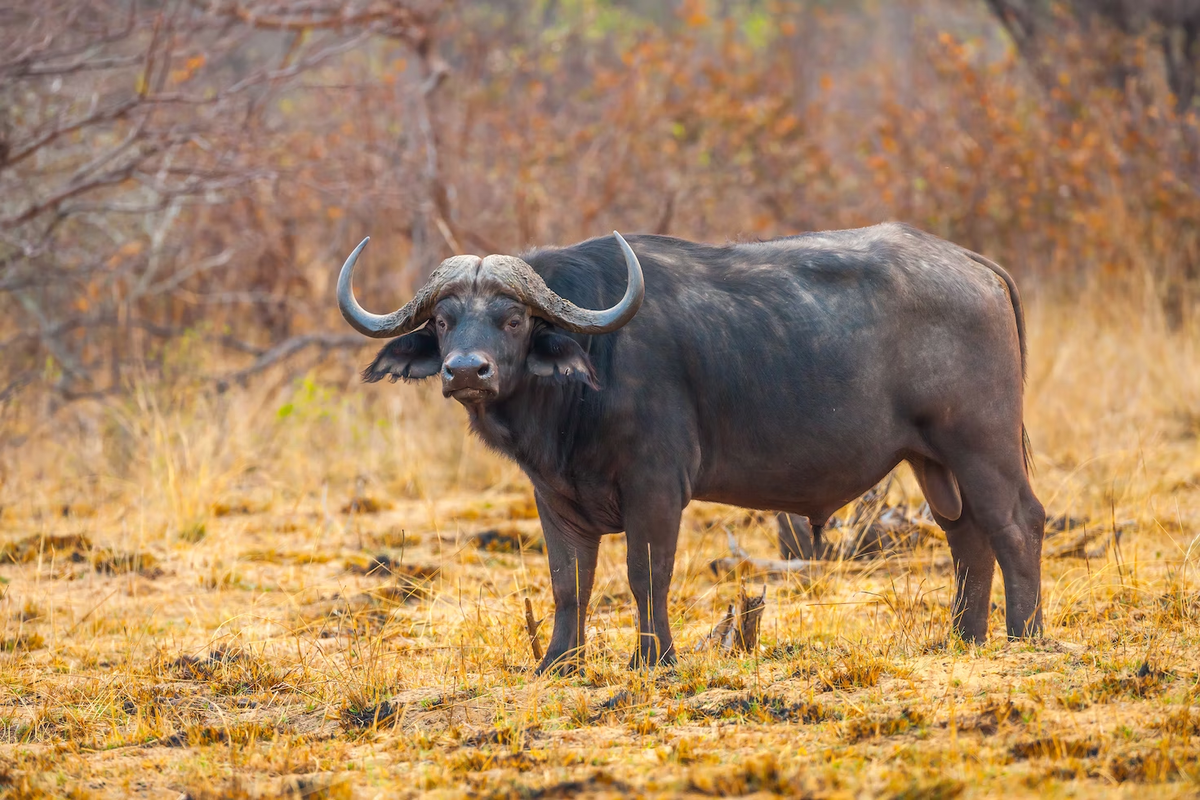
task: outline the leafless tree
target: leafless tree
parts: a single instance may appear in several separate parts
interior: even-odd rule
[[[1200,67],[1200,0],[1070,0],[1058,5],[1067,9],[1071,18],[1089,28],[1099,24],[1110,26],[1126,36],[1140,35],[1153,26],[1155,42],[1161,51],[1169,85],[1178,111],[1183,112],[1192,109],[1197,90],[1197,71]],[[1061,34],[1061,17],[1056,19],[1055,4],[1045,0],[986,0],[988,7],[1008,32],[1018,50],[1044,80],[1053,81],[1054,74],[1045,61],[1045,38]],[[1130,69],[1121,59],[1102,60],[1115,77],[1119,88],[1123,88],[1123,78],[1128,77]]]
[[[123,368],[189,327],[227,347],[256,356],[250,371],[307,346],[338,346],[354,340],[289,330],[298,310],[289,305],[305,299],[294,247],[299,219],[257,213],[266,200],[307,181],[320,193],[320,177],[296,168],[279,103],[300,86],[353,98],[354,86],[320,86],[324,67],[349,55],[382,45],[416,54],[420,103],[426,104],[445,70],[433,59],[432,32],[441,4],[431,0],[50,0],[44,3],[0,2],[0,353],[0,399],[35,380],[48,380],[66,397],[110,391],[121,385]],[[265,334],[242,341],[217,326],[232,317],[259,315]],[[426,132],[429,184],[437,184],[435,137]]]

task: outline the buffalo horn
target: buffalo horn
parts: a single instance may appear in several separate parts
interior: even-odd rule
[[[580,308],[548,288],[542,278],[523,260],[509,256],[490,256],[484,260],[484,270],[490,272],[509,286],[517,296],[536,310],[536,315],[546,319],[562,329],[581,334],[601,334],[613,331],[627,324],[638,311],[644,299],[644,279],[641,267],[636,255],[622,236],[614,230],[614,235],[623,253],[628,272],[627,287],[623,298],[611,308],[598,310]]]
[[[510,287],[521,300],[534,308],[537,315],[568,331],[585,334],[601,334],[613,331],[628,323],[638,311],[644,299],[644,277],[636,255],[622,236],[614,230],[614,235],[622,251],[628,271],[627,286],[624,296],[612,308],[597,310],[580,308],[549,289],[541,277],[523,260],[509,256],[489,256],[483,260],[483,269]],[[412,300],[399,310],[387,315],[378,315],[368,312],[357,303],[352,290],[352,277],[357,258],[369,240],[368,236],[352,252],[341,269],[337,287],[339,309],[346,320],[355,330],[369,337],[384,338],[400,336],[417,329],[430,317],[444,287],[480,264],[478,256],[456,256],[443,262]]]
[[[457,256],[444,261],[412,300],[399,310],[386,315],[377,315],[363,309],[355,299],[352,288],[352,278],[356,261],[360,253],[369,241],[368,236],[352,252],[342,267],[337,284],[337,296],[339,308],[346,321],[357,331],[372,338],[387,338],[400,336],[417,329],[429,318],[444,286],[478,264],[480,260],[478,256]]]

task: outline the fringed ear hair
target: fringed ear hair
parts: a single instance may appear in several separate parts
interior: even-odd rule
[[[430,329],[422,329],[415,332],[398,338],[388,343],[377,355],[373,362],[362,371],[362,379],[368,383],[374,383],[387,378],[393,383],[399,380],[419,380],[433,376],[440,372],[442,360],[436,336]]]
[[[529,370],[540,377],[552,378],[559,382],[578,381],[595,390],[600,388],[594,368],[587,354],[575,339],[547,328],[535,334],[526,363]]]

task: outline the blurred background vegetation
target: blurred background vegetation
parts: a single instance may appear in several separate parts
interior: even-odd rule
[[[49,411],[70,400],[125,392],[138,379],[184,378],[223,386],[281,362],[303,371],[329,352],[364,344],[339,321],[332,297],[335,270],[354,243],[369,232],[375,239],[358,293],[376,311],[396,307],[439,260],[457,252],[516,252],[531,245],[566,244],[610,231],[662,233],[717,242],[900,219],[987,254],[1009,267],[1027,294],[1136,293],[1168,329],[1191,325],[1200,291],[1200,124],[1197,120],[1200,0],[520,0],[44,0],[0,0],[0,423],[20,400]]]

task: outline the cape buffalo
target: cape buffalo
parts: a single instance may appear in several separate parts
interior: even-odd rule
[[[363,372],[364,380],[441,378],[443,394],[464,404],[474,432],[491,447],[516,461],[532,481],[547,547],[555,605],[554,631],[539,670],[574,668],[583,651],[586,614],[601,535],[626,531],[628,576],[638,612],[640,638],[630,666],[675,661],[667,602],[682,511],[692,498],[805,515],[818,526],[903,461],[911,465],[938,523],[946,530],[955,568],[954,626],[966,641],[985,639],[995,561],[1004,576],[1008,636],[1034,636],[1041,632],[1040,577],[1044,512],[1029,483],[1022,405],[1025,340],[1021,302],[1010,275],[980,255],[906,225],[885,224],[862,229],[814,233],[756,243],[713,246],[658,235],[600,237],[567,247],[536,249],[522,256],[456,256],[443,262],[409,304],[385,317],[366,312],[354,298],[350,280],[365,239],[343,265],[337,288],[340,311],[353,328],[372,338],[395,337]]]

